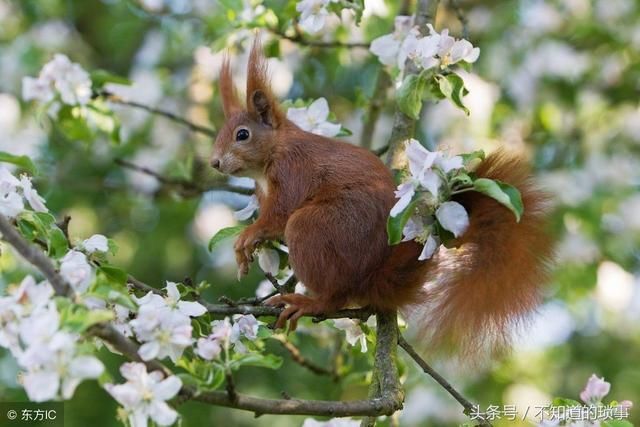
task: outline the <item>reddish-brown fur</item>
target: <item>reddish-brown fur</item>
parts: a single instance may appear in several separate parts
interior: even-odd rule
[[[520,320],[536,306],[546,275],[545,264],[550,252],[550,245],[542,229],[544,198],[530,183],[526,166],[518,159],[500,153],[489,156],[477,170],[478,175],[501,180],[519,188],[523,195],[525,213],[520,223],[516,223],[513,214],[493,200],[474,192],[462,194],[456,199],[470,211],[470,227],[460,240],[458,249],[443,251],[432,260],[421,262],[417,260],[421,247],[412,241],[391,247],[387,244],[386,221],[394,202],[394,183],[390,172],[378,158],[367,150],[346,143],[305,132],[285,118],[269,88],[266,64],[257,41],[250,54],[247,88],[247,110],[238,109],[228,62],[224,64],[220,81],[226,121],[217,138],[211,163],[226,173],[250,176],[256,179],[260,210],[259,218],[243,232],[236,242],[236,256],[241,272],[246,273],[254,251],[264,240],[284,239],[289,247],[291,266],[313,296],[287,295],[275,297],[270,303],[287,305],[277,324],[281,326],[289,320],[292,329],[302,314],[327,312],[355,304],[383,310],[424,307],[429,311],[421,320],[426,338],[441,346],[449,342],[463,345],[464,351],[490,346],[493,350],[505,343],[509,327]],[[235,141],[239,129],[250,130],[251,138],[245,141]]]

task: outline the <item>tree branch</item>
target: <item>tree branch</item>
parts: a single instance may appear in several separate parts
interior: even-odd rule
[[[437,382],[463,406],[465,415],[469,415],[474,409],[474,405],[464,397],[443,377],[426,363],[426,361],[420,357],[410,344],[405,340],[403,336],[399,334],[398,337],[398,345],[403,348],[408,355],[421,367],[424,372],[430,376]],[[480,420],[480,426],[491,426],[491,424],[484,420]]]
[[[58,273],[55,266],[49,258],[45,256],[41,250],[31,244],[19,234],[15,228],[4,215],[0,215],[0,233],[2,233],[2,238],[13,247],[14,247],[19,254],[41,271],[44,276],[52,286],[57,295],[66,295],[71,291],[70,287]]]
[[[393,167],[397,165],[399,160],[399,156],[403,150],[402,143],[414,135],[416,121],[402,112],[400,109],[396,108],[391,136],[389,142],[389,152],[387,158],[387,165]],[[429,23],[434,24],[439,0],[418,0],[418,4],[414,21],[422,35],[426,35],[428,30],[427,25]],[[419,69],[409,57],[405,63],[404,74],[405,76],[419,73]]]
[[[196,196],[208,191],[226,191],[246,195],[250,195],[254,194],[254,190],[250,188],[236,186],[226,183],[220,183],[206,187],[203,187],[193,181],[189,181],[182,179],[178,179],[167,177],[146,167],[135,164],[123,159],[116,159],[115,163],[122,167],[154,177],[162,184],[168,186],[174,186],[182,189],[182,195],[186,197],[191,197]]]
[[[245,304],[241,304],[239,300],[233,304],[215,304],[200,300],[199,302],[204,305],[209,313],[219,315],[232,315],[236,314],[253,315],[256,317],[278,317],[284,308],[265,305]],[[370,308],[361,308],[359,309],[345,309],[330,313],[319,315],[309,315],[306,317],[313,317],[316,322],[329,319],[346,318],[358,319],[365,322],[371,315],[375,314]],[[129,285],[144,292],[152,292],[159,295],[163,295],[162,291],[150,286],[130,275],[127,278]],[[287,283],[292,280],[290,278]]]
[[[376,85],[370,99],[368,111],[365,113],[363,129],[361,134],[360,145],[366,148],[370,148],[373,144],[373,137],[376,125],[386,100],[386,95],[387,91],[392,84],[392,80],[384,67],[380,66],[378,70],[376,78]],[[397,15],[408,15],[410,7],[410,0],[404,0]],[[375,150],[376,155],[383,155],[386,149],[379,153]],[[395,27],[390,30],[394,31]],[[382,147],[387,148],[388,146]]]
[[[214,129],[196,124],[171,112],[153,107],[133,101],[126,100],[114,94],[107,91],[102,91],[97,95],[103,97],[107,100],[114,103],[131,107],[144,110],[152,114],[163,116],[175,122],[188,127],[191,131],[205,135],[212,138],[215,138],[217,133]]]

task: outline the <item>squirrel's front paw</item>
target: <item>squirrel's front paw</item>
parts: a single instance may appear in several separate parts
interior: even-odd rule
[[[239,237],[236,242],[234,247],[237,265],[239,269],[238,274],[239,278],[247,274],[249,269],[249,265],[253,260],[253,254],[258,246],[263,242],[263,239],[259,233],[254,232],[251,228],[247,228]]]

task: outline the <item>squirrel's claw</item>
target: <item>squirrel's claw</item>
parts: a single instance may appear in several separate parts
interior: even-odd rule
[[[286,305],[286,307],[279,315],[275,325],[275,329],[285,328],[288,321],[289,324],[288,332],[293,332],[297,327],[297,322],[302,316],[310,314],[320,314],[316,306],[316,301],[307,296],[298,294],[288,294],[284,295],[277,295],[270,298],[265,301],[264,304],[272,306],[282,306]]]

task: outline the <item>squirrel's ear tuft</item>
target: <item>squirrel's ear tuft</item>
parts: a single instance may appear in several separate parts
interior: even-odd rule
[[[247,76],[247,111],[264,124],[274,128],[278,128],[284,120],[284,115],[280,109],[278,101],[274,96],[270,88],[267,62],[262,53],[262,48],[259,37],[256,35],[249,57]]]
[[[225,55],[220,73],[219,84],[223,107],[223,111],[226,118],[233,114],[242,110],[241,104],[235,87],[233,81],[229,57]]]

